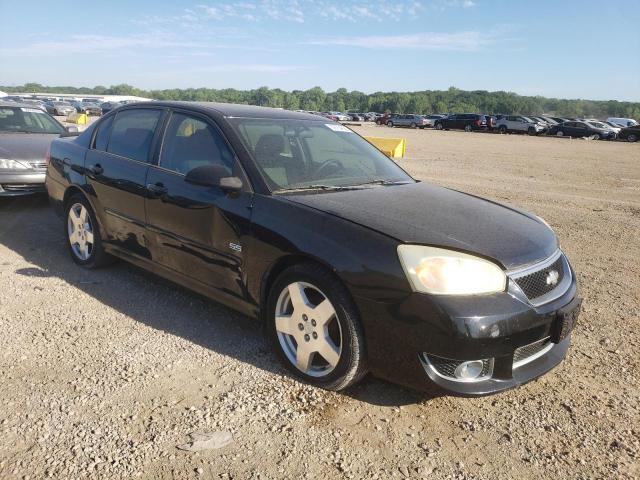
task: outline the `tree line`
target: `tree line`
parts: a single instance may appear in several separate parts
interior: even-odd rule
[[[180,89],[144,90],[125,84],[111,86],[79,87],[62,86],[50,87],[35,83],[28,83],[21,86],[0,86],[0,90],[10,93],[29,92],[64,93],[83,95],[131,95],[164,100],[205,101],[248,104],[281,108],[293,110],[383,112],[428,114],[433,113],[473,112],[489,114],[524,114],[539,115],[545,113],[568,117],[593,117],[600,118],[613,117],[640,118],[640,102],[603,101],[576,99],[561,99],[538,96],[525,96],[503,91],[467,91],[452,87],[447,90],[429,90],[410,92],[377,92],[369,94],[340,88],[334,92],[326,92],[320,87],[303,90],[287,91],[265,87],[251,90],[196,88]]]

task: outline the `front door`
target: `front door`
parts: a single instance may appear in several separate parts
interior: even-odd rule
[[[123,110],[105,119],[99,126],[91,148],[87,151],[85,162],[87,180],[95,193],[94,206],[98,217],[105,230],[105,241],[136,255],[148,258],[149,254],[144,241],[145,205],[146,188],[145,183],[156,128],[163,113],[161,109],[144,108]]]
[[[246,298],[245,281],[243,275],[243,260],[246,237],[249,233],[252,196],[248,190],[235,194],[227,194],[218,187],[205,186],[188,183],[185,179],[186,174],[196,167],[213,164],[228,176],[238,176],[248,185],[237,160],[219,130],[206,118],[179,112],[173,112],[167,124],[157,165],[151,166],[147,176],[146,216],[150,247],[154,261],[216,290],[221,296],[230,295],[242,299]]]

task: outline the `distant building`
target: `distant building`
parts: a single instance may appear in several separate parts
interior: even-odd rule
[[[14,93],[11,95],[19,96],[25,98],[33,98],[37,99],[48,98],[56,98],[66,100],[72,100],[93,99],[100,102],[107,101],[121,102],[122,101],[150,101],[150,98],[126,95],[108,95],[86,94],[73,94],[49,92],[45,93],[39,92],[23,92],[21,93]],[[0,93],[0,97],[8,95],[4,92]]]

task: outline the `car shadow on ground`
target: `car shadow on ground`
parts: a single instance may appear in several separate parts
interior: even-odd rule
[[[36,278],[55,277],[91,296],[103,304],[135,320],[155,329],[177,336],[216,352],[280,376],[290,375],[279,363],[258,322],[197,294],[123,261],[104,269],[89,271],[74,265],[67,250],[62,220],[56,216],[43,195],[12,198],[0,198],[0,243],[21,256],[35,267],[19,268],[13,273]],[[383,406],[401,406],[427,401],[436,396],[412,391],[369,376],[362,383],[343,392],[347,396],[366,403]],[[11,265],[4,259],[0,258],[0,266]],[[34,285],[35,290],[43,289]]]

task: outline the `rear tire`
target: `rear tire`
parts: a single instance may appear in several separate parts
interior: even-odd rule
[[[635,134],[629,134],[627,137],[627,141],[633,143],[637,141],[638,141],[638,136]]]
[[[438,130],[443,130],[443,125],[440,123],[436,123],[435,125],[435,129]]]
[[[556,132],[556,136],[561,137],[565,136],[564,135],[564,134],[563,130],[559,130]]]
[[[464,131],[466,132],[470,132],[472,131],[472,127],[471,125],[467,125],[464,127]]]
[[[501,125],[499,128],[499,133],[502,134],[506,134],[507,132],[507,127],[505,125]]]
[[[417,126],[416,123],[411,123],[410,126],[410,128],[414,129],[418,127]]]
[[[65,206],[65,217],[64,230],[70,254],[75,263],[85,268],[90,269],[99,268],[113,263],[115,259],[110,255],[106,253],[103,247],[98,222],[91,206],[87,199],[82,194],[75,194],[69,198]]]
[[[537,132],[534,127],[530,127],[527,132],[529,136],[534,136],[538,133]]]
[[[268,330],[274,347],[285,367],[302,380],[318,387],[338,391],[357,383],[367,372],[364,336],[358,313],[347,290],[331,272],[322,266],[314,263],[302,263],[285,270],[276,280],[270,290],[266,309]]]
[[[394,125],[392,121],[388,121],[387,124],[388,127],[394,127]]]

